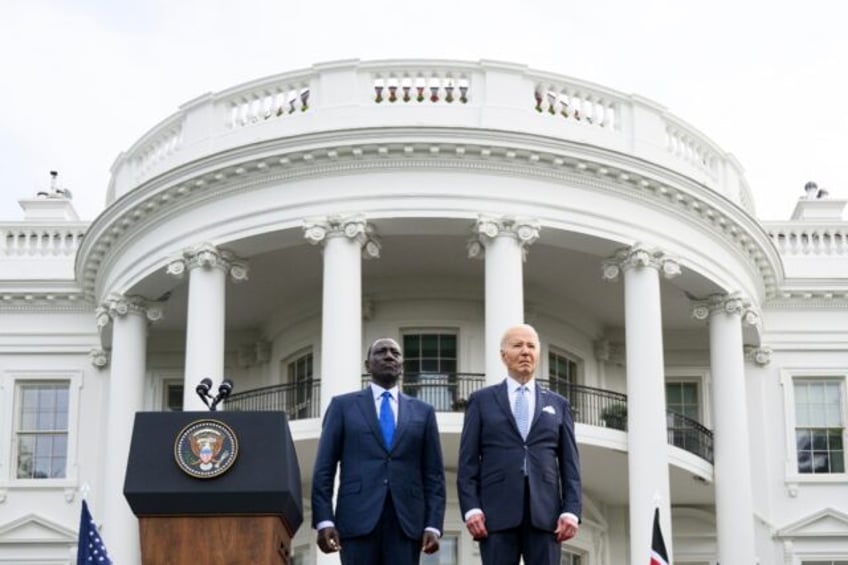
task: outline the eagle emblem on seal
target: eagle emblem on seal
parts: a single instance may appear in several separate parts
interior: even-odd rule
[[[186,473],[197,478],[212,478],[225,473],[234,462],[237,455],[238,447],[237,439],[233,431],[224,423],[216,420],[200,420],[191,423],[180,432],[175,443],[175,456],[178,466]]]

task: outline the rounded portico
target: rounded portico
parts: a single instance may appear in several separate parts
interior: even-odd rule
[[[635,563],[648,552],[653,507],[659,505],[669,547],[682,560],[693,551],[685,541],[673,545],[675,512],[709,509],[715,554],[721,562],[753,562],[756,535],[750,498],[747,444],[743,350],[759,347],[759,306],[776,291],[783,269],[768,235],[754,219],[750,195],[737,162],[696,130],[654,103],[577,80],[500,62],[406,61],[342,61],[266,78],[193,100],[151,130],[115,161],[106,210],[91,224],[77,255],[76,272],[87,296],[101,306],[98,319],[104,349],[111,350],[110,397],[137,409],[200,408],[192,393],[200,378],[233,378],[237,392],[228,409],[249,409],[272,401],[289,412],[305,480],[310,476],[321,412],[333,395],[362,387],[364,348],[377,337],[388,335],[403,343],[407,360],[404,389],[436,405],[450,485],[455,467],[463,401],[474,388],[502,379],[497,343],[506,326],[527,320],[540,330],[544,354],[538,378],[569,397],[574,407],[588,510],[580,534],[568,550],[610,563]],[[136,525],[118,490],[109,487],[105,527],[132,536]],[[109,450],[118,453],[128,445],[131,416],[118,409],[109,415]],[[455,536],[458,563],[474,552],[454,505],[449,504],[446,530]],[[123,468],[106,468],[107,485],[120,485]],[[129,547],[119,561],[136,560]]]

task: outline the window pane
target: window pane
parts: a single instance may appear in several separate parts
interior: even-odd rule
[[[428,334],[421,336],[421,356],[425,358],[431,358],[438,357],[439,353],[438,343],[439,344],[438,335]]]
[[[666,387],[667,402],[670,408],[673,405],[677,405],[682,403],[682,391],[681,387],[677,384],[667,384]]]
[[[420,355],[420,338],[418,334],[414,334],[410,335],[404,335],[404,347],[405,357],[409,357],[418,358]]]
[[[446,335],[442,334],[444,335],[440,335],[440,342],[441,356],[444,358],[450,358],[455,359],[457,355],[456,336],[454,335]]]
[[[833,473],[845,473],[844,456],[844,451],[832,451],[830,459],[831,467],[830,471]]]
[[[828,447],[827,442],[827,432],[823,430],[812,430],[812,448],[815,450],[827,450]]]
[[[182,411],[183,403],[183,399],[184,385],[180,384],[166,384],[166,391],[165,408],[169,411]]]
[[[843,450],[843,443],[842,434],[841,430],[828,430],[828,439],[829,445],[832,450]]]
[[[441,373],[456,373],[457,369],[457,364],[455,359],[443,359],[441,362]]]
[[[23,479],[44,478],[60,478],[65,476],[67,460],[67,430],[68,424],[69,386],[66,382],[39,382],[18,384],[18,416],[16,434],[17,445],[16,460],[16,476]]]
[[[35,438],[30,436],[19,436],[17,459],[18,463],[17,468],[17,478],[32,478],[34,462]]]

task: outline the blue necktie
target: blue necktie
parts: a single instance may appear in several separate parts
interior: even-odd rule
[[[518,428],[523,439],[526,439],[528,433],[530,420],[529,417],[529,406],[526,394],[528,392],[526,386],[521,385],[516,391],[514,403],[514,414]]]
[[[391,448],[392,443],[395,430],[395,423],[394,416],[391,405],[391,393],[387,391],[382,393],[382,399],[379,416],[380,427],[387,449]]]

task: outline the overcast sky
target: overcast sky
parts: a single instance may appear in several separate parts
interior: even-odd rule
[[[848,3],[842,1],[724,0],[697,2],[686,0],[524,0],[322,0],[166,0],[3,0],[0,28],[0,220],[20,220],[23,216],[17,202],[49,186],[49,170],[59,170],[61,186],[71,189],[75,206],[82,219],[92,219],[103,210],[110,167],[119,152],[131,146],[142,134],[189,99],[257,78],[337,59],[444,58],[474,61],[492,58],[586,80],[652,99],[703,132],[741,162],[754,194],[759,218],[787,220],[807,181],[814,180],[836,198],[848,198],[848,33],[844,32]]]

